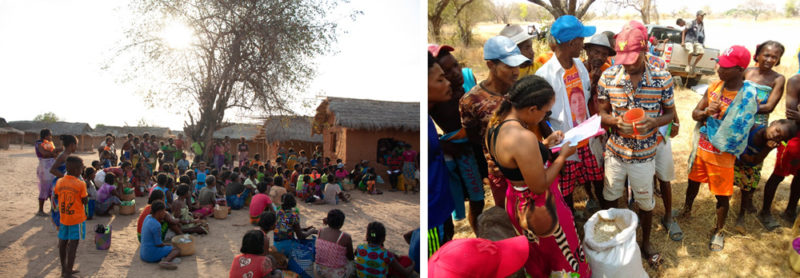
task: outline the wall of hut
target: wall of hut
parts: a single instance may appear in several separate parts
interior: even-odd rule
[[[345,128],[340,127],[327,128],[323,133],[325,141],[323,149],[326,157],[330,157],[334,161],[337,159],[342,159],[349,170],[357,163],[363,160],[370,161],[369,165],[376,168],[376,173],[380,174],[384,176],[388,167],[376,163],[378,144],[378,140],[388,138],[410,144],[415,151],[419,152],[420,148],[419,143],[420,134],[419,131],[404,131],[396,129],[369,130]]]

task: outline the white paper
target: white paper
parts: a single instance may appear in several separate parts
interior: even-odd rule
[[[564,135],[564,138],[561,143],[555,146],[550,149],[561,148],[565,142],[569,141],[571,146],[576,146],[580,142],[596,135],[601,128],[601,119],[599,115],[594,115],[584,122],[566,132]]]
[[[707,84],[699,84],[692,87],[691,88],[694,92],[702,96],[705,95],[707,88],[708,90],[709,85]]]

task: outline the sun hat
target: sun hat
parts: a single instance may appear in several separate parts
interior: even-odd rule
[[[512,40],[515,44],[519,44],[534,37],[534,36],[517,24],[507,24],[499,34],[499,35],[507,37]]]
[[[584,48],[585,48],[589,45],[596,45],[605,47],[609,49],[610,51],[610,55],[612,56],[616,55],[616,52],[609,41],[607,36],[605,34],[601,33],[597,33],[589,38],[589,41],[584,43]]]
[[[740,45],[735,45],[726,49],[720,53],[717,59],[719,66],[724,68],[728,68],[738,66],[743,68],[747,68],[750,62],[751,55],[749,51],[744,47]]]
[[[428,265],[429,277],[446,278],[464,277],[487,278],[497,278],[506,277],[521,269],[529,257],[529,241],[524,235],[495,242],[486,239],[478,238],[459,239],[450,241],[440,248],[429,260]]]
[[[505,64],[512,67],[516,67],[530,60],[526,57],[522,55],[516,44],[508,38],[504,36],[496,36],[489,39],[484,45],[484,60],[499,60]]]
[[[706,15],[706,12],[702,10],[698,10],[696,14],[696,16],[701,16],[702,14],[702,16]]]
[[[593,35],[596,31],[596,26],[585,26],[575,17],[571,15],[565,15],[558,18],[552,25],[550,31],[551,35],[555,38],[557,43],[560,44],[568,42],[579,37],[588,37]]]
[[[615,64],[630,65],[632,64],[637,60],[639,55],[642,50],[646,49],[647,45],[646,40],[646,31],[643,31],[643,25],[637,21],[631,21],[625,25],[620,33],[615,36],[615,49],[616,53],[615,60]]]

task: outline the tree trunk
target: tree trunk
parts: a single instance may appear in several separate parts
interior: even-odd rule
[[[441,41],[441,28],[443,24],[442,14],[451,1],[449,0],[442,0],[437,3],[434,9],[433,14],[428,15],[429,24],[434,41]]]

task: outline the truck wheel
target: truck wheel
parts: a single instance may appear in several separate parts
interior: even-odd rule
[[[699,76],[692,78],[688,78],[687,76],[685,86],[687,88],[690,88],[698,84],[701,79],[701,76]]]

